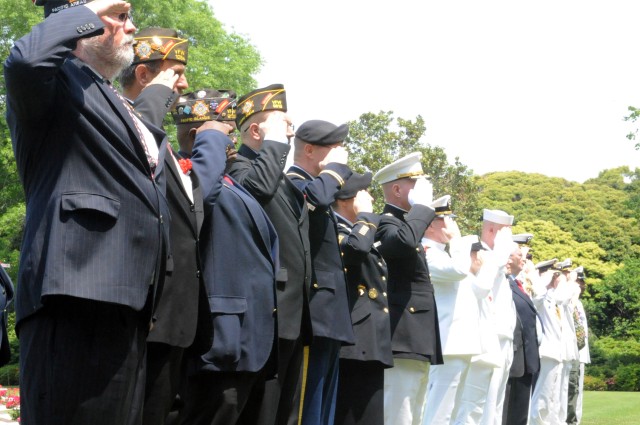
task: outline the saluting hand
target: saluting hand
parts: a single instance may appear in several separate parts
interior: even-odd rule
[[[332,163],[347,164],[348,158],[348,153],[346,149],[342,146],[337,146],[330,149],[325,157],[319,164],[320,170],[324,169],[327,164]]]
[[[177,82],[180,77],[180,75],[176,73],[173,69],[169,68],[159,72],[145,88],[151,85],[156,84],[163,85],[173,90],[174,90]]]
[[[367,190],[361,190],[355,195],[353,207],[356,215],[362,212],[369,213],[373,212],[373,203],[372,205],[373,198],[368,192]]]
[[[223,121],[206,121],[196,130],[196,134],[197,134],[203,131],[210,130],[217,130],[228,136],[230,134],[234,131],[234,128],[229,124]]]
[[[113,0],[97,0],[84,5],[91,10],[99,16],[105,16],[114,14],[127,13],[131,10],[131,4],[125,1]]]

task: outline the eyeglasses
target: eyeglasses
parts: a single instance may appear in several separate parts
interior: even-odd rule
[[[133,19],[132,12],[130,11],[127,13],[121,13],[117,16],[117,20],[124,24],[128,19],[133,25]]]

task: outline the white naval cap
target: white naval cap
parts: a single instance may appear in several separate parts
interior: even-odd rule
[[[421,165],[422,153],[420,152],[413,152],[384,167],[373,176],[373,179],[380,184],[384,184],[396,180],[404,178],[417,178],[425,176]]]
[[[483,209],[483,220],[503,225],[513,225],[514,216],[510,215],[503,211],[499,210],[495,210]]]

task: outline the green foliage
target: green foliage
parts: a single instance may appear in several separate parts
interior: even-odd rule
[[[485,208],[502,209],[514,215],[517,223],[541,220],[553,223],[565,232],[571,235],[571,239],[581,243],[590,242],[596,243],[604,252],[603,261],[619,264],[627,257],[640,258],[640,246],[635,243],[640,237],[640,228],[634,212],[627,205],[629,195],[625,190],[617,189],[597,181],[581,184],[558,178],[552,178],[537,174],[528,174],[520,172],[497,172],[484,175],[477,181],[480,188],[480,204]]]
[[[207,2],[203,0],[162,1],[154,0],[131,0],[136,27],[140,29],[152,26],[174,28],[180,31],[182,36],[190,41],[187,75],[191,90],[208,87],[232,89],[241,94],[256,88],[256,82],[253,77],[259,70],[262,64],[262,59],[254,46],[241,36],[235,33],[227,33],[220,22],[214,17],[213,11]]]
[[[584,385],[583,387],[585,391],[603,391],[607,389],[607,385],[604,379],[600,377],[596,377],[588,375],[584,375]]]
[[[608,276],[595,288],[591,288],[592,296],[583,302],[589,315],[589,326],[599,335],[605,335],[612,338],[625,338],[633,337],[640,340],[640,278],[640,260],[632,259],[625,262],[623,266]],[[637,350],[640,354],[640,344]]]
[[[434,198],[451,193],[453,208],[459,216],[459,224],[462,231],[468,233],[475,230],[476,220],[473,220],[478,216],[477,201],[477,191],[471,171],[456,158],[453,164],[449,163],[446,154],[442,148],[429,146],[421,141],[426,131],[424,120],[420,115],[413,120],[399,119],[394,120],[393,112],[380,111],[378,114],[370,113],[361,114],[358,121],[349,122],[349,134],[345,142],[350,152],[349,165],[358,172],[376,172],[386,165],[414,151],[419,151],[423,153],[422,165],[424,170],[430,176],[434,189]],[[377,211],[381,211],[384,203],[381,187],[373,182],[371,192],[376,200],[375,207]]]

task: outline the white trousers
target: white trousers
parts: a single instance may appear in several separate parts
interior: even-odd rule
[[[567,414],[568,408],[568,393],[569,379],[570,373],[572,369],[572,361],[562,361],[562,370],[560,376],[560,382],[559,405],[558,413],[561,423],[566,423]]]
[[[559,418],[559,407],[560,377],[562,369],[562,362],[544,357],[540,359],[540,369],[538,378],[531,398],[529,424],[532,425],[556,425],[562,423]]]
[[[479,425],[481,421],[485,407],[486,400],[492,374],[495,366],[482,362],[471,362],[467,374],[462,391],[458,393],[460,397],[456,402],[452,418],[452,423],[456,425]]]
[[[384,425],[422,425],[424,411],[427,395],[427,387],[429,379],[429,362],[407,359],[399,359],[395,358],[393,368],[385,369],[384,374]]]
[[[429,381],[426,406],[424,414],[423,425],[450,425],[456,403],[465,385],[465,382],[470,364],[471,356],[448,356],[444,355],[444,364],[431,366],[429,373]]]
[[[513,349],[513,341],[506,338],[500,338],[500,344],[503,361],[503,365],[494,369],[491,378],[487,395],[485,408],[483,414],[481,422],[482,425],[501,425],[506,387],[514,354]]]

